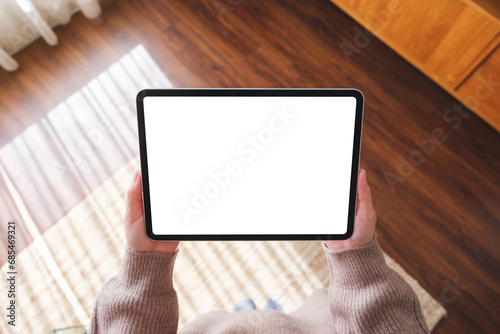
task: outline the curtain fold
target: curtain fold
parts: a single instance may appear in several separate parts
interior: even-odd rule
[[[58,41],[57,37],[52,28],[58,25],[63,25],[69,23],[72,14],[81,9],[83,15],[91,20],[99,18],[101,14],[101,9],[98,0],[0,0],[0,65],[4,70],[13,71],[17,70],[19,66],[18,62],[13,58],[13,55],[42,36],[46,43],[52,46],[57,45]]]

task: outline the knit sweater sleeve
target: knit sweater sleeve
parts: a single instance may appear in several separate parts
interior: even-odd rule
[[[328,295],[330,308],[336,332],[341,333],[429,333],[419,301],[415,293],[402,277],[387,266],[376,236],[371,243],[365,246],[347,250],[336,251],[328,249],[323,242],[323,248],[328,260],[330,271],[330,283]]]
[[[113,278],[104,286],[97,299],[92,315],[89,333],[93,334],[100,333],[118,333],[122,334],[133,333],[141,334],[152,333],[176,333],[178,324],[178,303],[177,296],[172,284],[173,268],[177,252],[169,254],[154,252],[139,252],[126,248],[123,265],[117,276]]]

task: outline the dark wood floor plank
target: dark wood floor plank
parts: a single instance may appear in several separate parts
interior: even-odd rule
[[[171,10],[175,12],[176,16],[181,19],[192,28],[205,43],[212,46],[213,51],[219,54],[233,63],[238,63],[256,51],[260,44],[253,39],[251,32],[246,26],[237,21],[232,20],[228,22],[227,18],[232,16],[224,15],[218,11],[213,3],[192,0],[188,1],[172,1],[170,6]]]
[[[166,29],[158,40],[162,46],[168,49],[176,56],[179,62],[197,76],[205,87],[243,87],[247,86],[247,79],[242,76],[236,71],[217,53],[207,44],[185,23],[179,22],[176,26]]]

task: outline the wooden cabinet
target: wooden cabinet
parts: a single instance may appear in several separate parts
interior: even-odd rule
[[[441,86],[474,111],[500,132],[500,86],[496,85],[490,94],[476,103],[475,87],[482,82],[481,75],[491,79],[495,83],[500,82],[500,52],[498,48],[500,41],[500,2],[496,0],[368,0],[330,0],[360,23],[371,33],[380,39]]]

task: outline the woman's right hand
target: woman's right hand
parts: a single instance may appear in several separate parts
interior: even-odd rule
[[[325,241],[325,245],[332,250],[336,250],[349,249],[364,246],[370,243],[374,237],[377,218],[377,215],[373,207],[371,191],[366,179],[366,170],[361,169],[358,176],[356,213],[355,218],[353,235],[349,239],[345,240]]]

